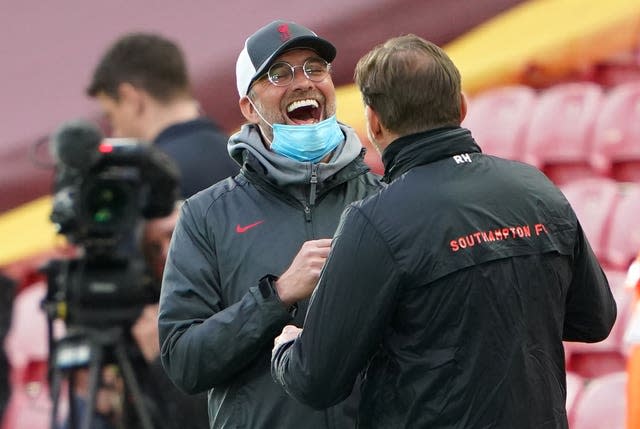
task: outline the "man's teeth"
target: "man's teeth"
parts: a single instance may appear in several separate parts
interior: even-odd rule
[[[299,100],[292,103],[287,107],[287,112],[289,113],[296,109],[303,107],[311,107],[318,108],[319,106],[318,102],[315,100],[311,99],[308,99],[304,100]]]

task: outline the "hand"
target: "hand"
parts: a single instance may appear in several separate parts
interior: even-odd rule
[[[299,328],[293,325],[286,325],[279,336],[275,338],[273,350],[277,349],[281,344],[286,343],[290,341],[295,340],[302,331],[302,328]]]
[[[117,421],[123,416],[123,399],[125,391],[124,385],[124,381],[119,374],[117,368],[110,364],[103,369],[102,378],[102,384],[97,393],[95,406],[97,412],[105,416],[110,416],[113,421]]]
[[[132,327],[130,331],[147,363],[153,361],[160,353],[158,328],[157,324],[158,314],[158,304],[151,304],[145,306],[140,316]]]
[[[97,391],[94,404],[96,413],[103,415],[111,421],[115,422],[122,417],[122,410],[124,391],[124,382],[117,369],[114,365],[107,365],[102,368],[102,379]],[[79,368],[74,370],[73,374],[75,385],[75,395],[87,401],[89,400],[89,368]]]
[[[330,250],[332,239],[320,239],[305,242],[287,270],[280,276],[275,285],[280,300],[287,306],[289,306],[300,300],[304,299],[310,296],[315,288],[321,272]]]

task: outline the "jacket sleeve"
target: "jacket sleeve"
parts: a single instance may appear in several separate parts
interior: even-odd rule
[[[171,243],[164,273],[160,299],[158,321],[162,363],[172,381],[182,390],[188,393],[197,393],[224,383],[233,378],[262,352],[269,349],[269,345],[291,317],[275,293],[265,293],[264,288],[251,287],[241,300],[227,307],[221,297],[215,246],[210,236],[205,232],[204,221],[195,221],[194,210],[187,201],[183,206]]]
[[[582,228],[578,222],[577,239],[574,249],[573,276],[567,295],[563,337],[564,341],[596,342],[604,340],[609,334],[617,317],[617,307],[606,277],[583,232]]]
[[[317,409],[326,408],[339,402],[348,396],[359,373],[376,350],[395,306],[395,298],[399,281],[399,271],[387,244],[357,208],[351,205],[346,211],[334,237],[333,246],[322,273],[319,283],[312,296],[301,335],[292,343],[285,344],[273,351],[271,367],[273,378],[295,399]]]

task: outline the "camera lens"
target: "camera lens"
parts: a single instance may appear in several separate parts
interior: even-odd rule
[[[132,212],[137,209],[137,204],[133,187],[125,181],[123,182],[107,180],[97,180],[87,187],[85,195],[85,210],[86,218],[94,232],[106,234],[113,233],[118,231],[131,220]]]
[[[100,184],[90,191],[89,196],[88,208],[91,219],[96,223],[100,224],[115,223],[122,217],[123,210],[127,203],[125,194],[121,188],[112,184],[107,183],[105,184]]]

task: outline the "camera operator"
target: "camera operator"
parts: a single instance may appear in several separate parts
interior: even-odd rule
[[[168,155],[177,165],[180,172],[180,197],[186,198],[226,177],[236,175],[239,167],[228,156],[226,146],[228,137],[210,120],[202,116],[197,102],[191,92],[185,59],[178,45],[160,35],[149,33],[129,33],[115,40],[102,57],[96,67],[86,93],[97,100],[110,126],[113,136],[135,138],[150,142]],[[149,369],[165,394],[165,398],[154,398],[154,402],[163,401],[156,406],[170,411],[182,425],[182,429],[208,427],[207,402],[206,393],[188,396],[179,391],[167,378],[158,359],[157,304],[148,304],[133,327],[131,333],[149,365]],[[156,281],[160,284],[169,237],[175,223],[176,212],[166,218],[147,221],[143,229],[142,248]]]
[[[210,120],[202,116],[198,102],[192,95],[185,60],[179,47],[172,41],[160,35],[151,33],[129,33],[119,38],[109,47],[96,67],[86,93],[97,100],[112,130],[112,137],[134,138],[149,142],[167,154],[176,164],[181,174],[180,185],[181,197],[186,198],[226,177],[236,175],[239,169],[229,156],[226,149],[228,137]]]

